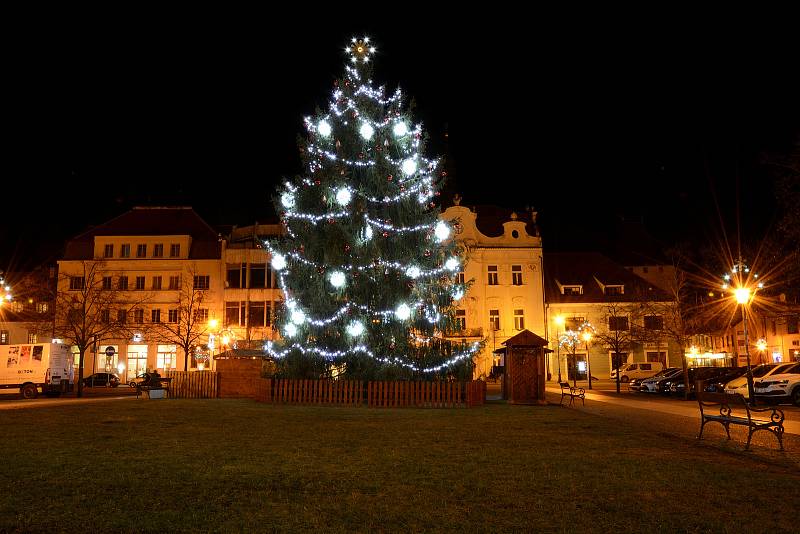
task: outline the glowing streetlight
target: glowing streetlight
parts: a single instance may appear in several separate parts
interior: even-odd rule
[[[217,328],[218,324],[218,320],[214,319],[210,319],[208,322],[208,327],[213,330]]]
[[[749,303],[750,299],[751,291],[748,287],[740,287],[734,290],[734,295],[736,300],[738,304],[745,304]]]
[[[756,345],[757,349],[761,352],[765,351],[767,347],[767,343],[765,339],[762,338],[757,341]]]
[[[736,288],[732,291],[736,303],[741,306],[744,338],[744,344],[747,367],[747,380],[749,399],[750,403],[755,405],[756,401],[753,386],[753,378],[749,351],[748,330],[748,323],[747,308],[755,297],[755,292],[764,287],[763,282],[759,282],[755,284],[750,283],[758,279],[758,273],[750,273],[750,268],[745,264],[740,256],[737,262],[732,268],[731,273],[724,275],[725,284],[723,284],[723,289],[728,289],[728,281],[732,282],[731,286]],[[738,359],[738,351],[736,355]]]

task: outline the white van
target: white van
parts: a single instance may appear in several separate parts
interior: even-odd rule
[[[73,356],[68,345],[49,343],[43,344],[22,344],[0,345],[0,394],[20,394],[25,398],[34,398],[40,393],[59,394],[70,390],[73,379]]]
[[[626,364],[620,367],[620,381],[626,383],[635,378],[648,378],[663,370],[663,364],[660,362],[638,362]],[[612,380],[616,380],[617,376],[617,369],[612,369],[610,376]]]

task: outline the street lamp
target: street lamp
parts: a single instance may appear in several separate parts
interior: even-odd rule
[[[732,293],[737,304],[741,306],[743,324],[744,342],[747,370],[747,382],[749,399],[751,404],[755,405],[756,401],[753,386],[753,379],[749,348],[747,308],[755,297],[755,292],[759,289],[763,288],[763,283],[759,282],[755,284],[755,288],[751,287],[751,280],[758,280],[758,274],[751,273],[749,267],[746,266],[740,256],[733,268],[731,274],[725,274],[723,277],[725,281],[722,286],[723,291],[729,289],[729,283],[733,288]]]
[[[592,380],[590,364],[589,349],[589,345],[592,338],[592,333],[589,329],[585,329],[581,336],[584,341],[586,349],[586,361],[587,365],[588,385],[588,389],[592,389]]]
[[[559,338],[559,328],[565,324],[565,319],[563,315],[558,315],[553,319],[556,325],[557,353],[558,379],[559,384],[562,380],[560,358],[560,347],[561,343],[558,342]]]

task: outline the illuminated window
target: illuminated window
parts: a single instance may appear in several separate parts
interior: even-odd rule
[[[28,343],[30,344],[34,344],[38,343],[37,338],[37,334],[33,332],[29,332],[28,335]]]
[[[572,285],[570,286],[562,286],[562,295],[582,295],[583,291],[581,285]]]
[[[47,313],[49,306],[47,302],[40,302],[36,304],[36,309],[38,313]]]
[[[500,317],[499,310],[495,309],[489,310],[489,318],[490,328],[493,330],[500,330]]]
[[[466,310],[456,310],[455,317],[455,323],[457,330],[462,331],[466,329]]]
[[[462,286],[465,282],[465,276],[464,272],[460,272],[456,274],[454,278],[454,282],[457,284],[462,284]]]
[[[0,345],[5,345],[9,344],[9,331],[7,330],[0,330]]]
[[[491,265],[487,267],[488,271],[488,285],[498,285],[498,269],[496,265]]]
[[[512,265],[512,285],[523,285],[522,278],[522,265]]]
[[[514,309],[514,322],[516,330],[522,330],[525,328],[524,323],[524,310],[520,309]]]

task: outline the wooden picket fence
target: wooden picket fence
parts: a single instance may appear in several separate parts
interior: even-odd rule
[[[322,405],[342,405],[357,406],[362,403],[362,382],[353,380],[315,380],[293,379],[280,379],[273,381],[272,390],[270,397],[271,402],[281,404]]]
[[[344,380],[326,380],[260,379],[257,385],[257,401],[281,404],[364,406],[381,408],[398,407],[440,408],[472,407],[483,405],[485,400],[486,386],[482,381],[461,382],[393,381],[372,381],[364,383],[360,381]]]
[[[165,376],[172,379],[169,388],[169,398],[217,398],[218,394],[219,380],[218,373],[213,371],[168,371]]]

